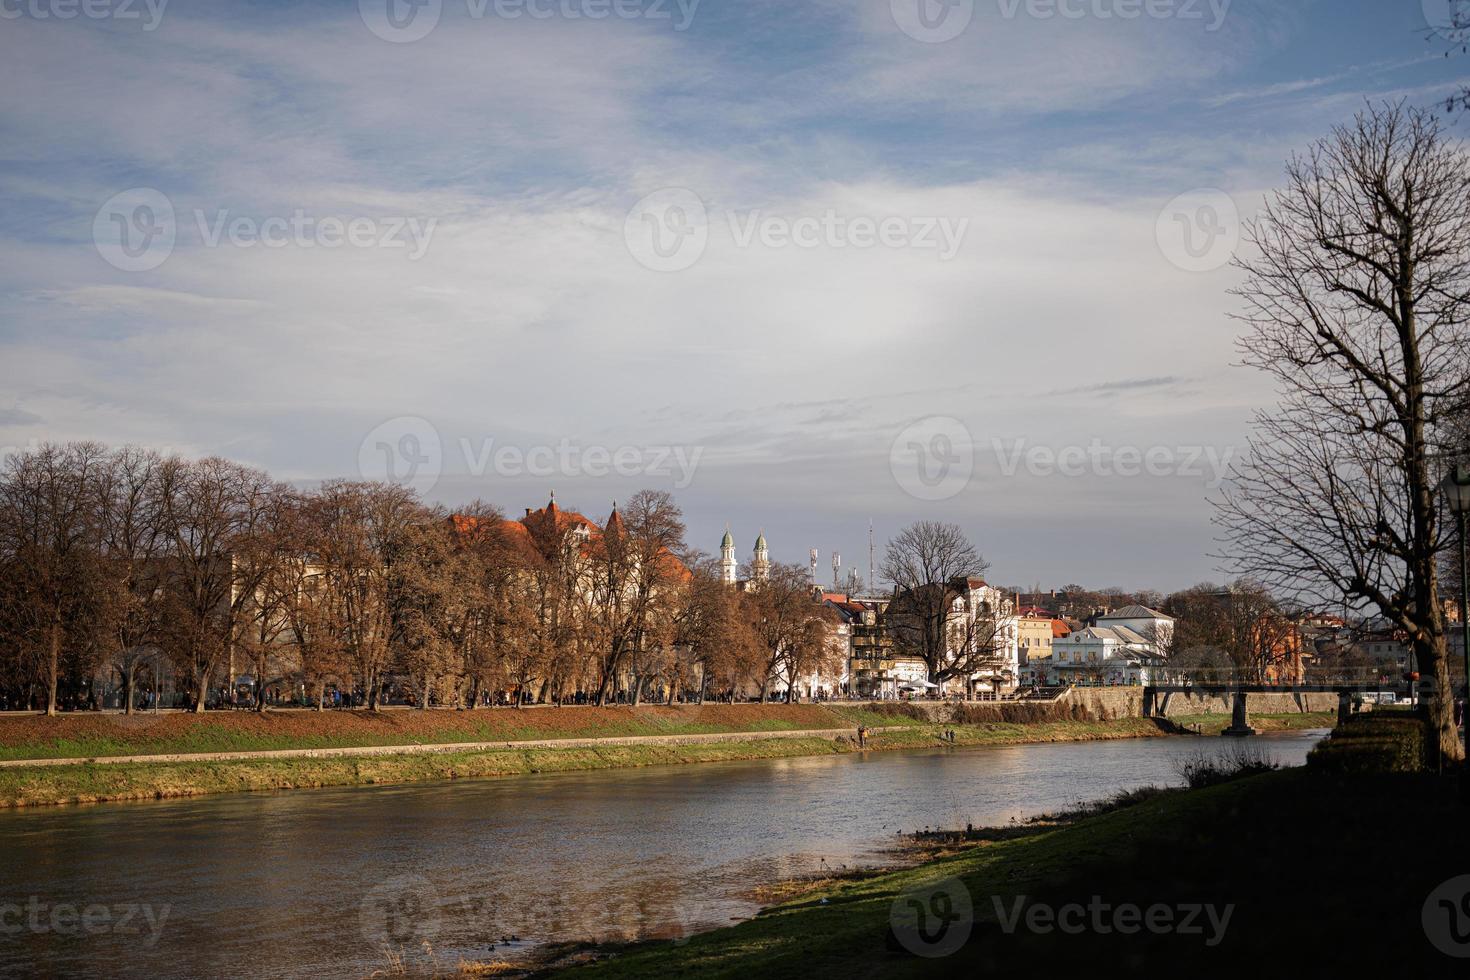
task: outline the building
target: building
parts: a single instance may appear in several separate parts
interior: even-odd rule
[[[843,602],[835,604],[836,612],[845,620],[850,645],[847,690],[853,696],[878,699],[896,699],[906,695],[926,690],[928,668],[922,658],[901,654],[896,651],[883,619],[890,598],[883,596],[857,597],[848,595]]]
[[[950,624],[952,634],[975,649],[977,668],[961,679],[949,679],[940,686],[940,693],[964,694],[967,698],[982,694],[997,694],[1015,690],[1020,681],[1019,619],[1013,597],[974,577],[965,580],[960,595],[956,598]],[[949,652],[950,660],[957,662],[967,654],[958,643]]]
[[[1063,620],[1051,616],[1047,611],[1033,607],[1030,612],[1019,617],[1017,622],[1019,653],[1019,673],[1021,686],[1044,685],[1056,640],[1068,636],[1074,629]]]
[[[1052,656],[1043,669],[1036,667],[1037,683],[1048,685],[1104,686],[1150,685],[1166,663],[1154,639],[1126,625],[1106,626],[1097,624],[1053,640]]]
[[[741,580],[739,573],[739,564],[735,556],[735,544],[733,536],[727,524],[720,546],[720,569],[721,579],[725,584],[748,588],[751,582],[763,581],[768,578],[770,569],[769,548],[762,529],[753,547],[750,565],[750,576]]]
[[[1134,604],[1094,617],[1094,624],[1099,627],[1114,628],[1122,627],[1146,639],[1153,646],[1153,653],[1165,656],[1172,650],[1175,619],[1167,614],[1143,605]]]

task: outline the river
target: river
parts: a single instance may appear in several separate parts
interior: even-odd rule
[[[1185,757],[1229,747],[1225,739],[1159,738],[978,748],[931,749],[418,784],[232,795],[183,800],[0,812],[0,975],[189,977],[240,973],[265,977],[363,976],[388,966],[387,949],[405,949],[415,963],[431,953],[445,969],[549,941],[676,936],[747,917],[759,909],[752,887],[824,869],[874,865],[897,834],[923,828],[1003,823],[1145,785],[1178,785],[1177,764]],[[1299,765],[1320,733],[1281,733],[1248,739],[1284,765]]]

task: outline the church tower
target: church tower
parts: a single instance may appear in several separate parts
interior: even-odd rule
[[[770,563],[767,543],[762,530],[754,545],[752,567],[752,578],[758,581],[764,581],[769,577]]]
[[[729,585],[734,585],[737,581],[738,565],[735,555],[735,543],[728,524],[721,543],[720,556],[720,569],[722,582]]]

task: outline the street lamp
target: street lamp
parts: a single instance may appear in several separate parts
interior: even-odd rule
[[[1470,579],[1467,575],[1467,518],[1470,514],[1470,466],[1458,465],[1446,477],[1442,486],[1449,510],[1455,515],[1458,527],[1460,550],[1460,616],[1462,632],[1462,647],[1466,668],[1467,698],[1462,719],[1465,728],[1466,756],[1470,761],[1470,617],[1467,613],[1467,608],[1470,604]]]

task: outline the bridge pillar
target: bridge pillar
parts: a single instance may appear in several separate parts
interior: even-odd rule
[[[1142,717],[1149,718],[1154,716],[1156,693],[1152,687],[1146,687],[1144,691],[1142,705]]]
[[[1247,696],[1244,691],[1236,690],[1233,695],[1232,722],[1230,726],[1221,733],[1226,736],[1241,737],[1255,734],[1255,730],[1248,724],[1247,705]]]
[[[1349,692],[1345,691],[1338,691],[1337,726],[1342,726],[1346,724],[1351,716],[1351,696]]]

